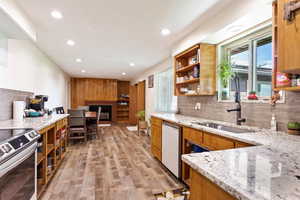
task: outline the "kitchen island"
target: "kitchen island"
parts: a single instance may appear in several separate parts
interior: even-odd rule
[[[199,122],[211,122],[236,127],[233,124],[172,114],[156,113],[151,116],[162,121],[166,121],[183,126],[183,137],[185,137],[185,130],[194,130],[186,133],[198,133],[198,140],[197,135],[193,137],[197,144],[203,145],[209,148],[210,152],[186,154],[182,155],[183,165],[189,165],[189,181],[187,182],[190,187],[191,193],[191,200],[232,200],[236,199],[245,200],[287,200],[300,199],[300,159],[298,155],[300,152],[300,137],[288,135],[286,133],[273,131],[246,126],[242,126],[243,129],[249,129],[249,132],[241,133],[236,133],[228,132],[200,125]],[[215,137],[209,141],[222,147],[210,149],[206,140],[205,135],[210,135]],[[222,146],[219,142],[212,141],[219,138],[226,141],[228,145],[231,140],[233,145]],[[249,144],[246,148],[236,145],[238,142]]]

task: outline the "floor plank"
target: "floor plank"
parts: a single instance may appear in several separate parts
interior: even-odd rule
[[[41,200],[120,200],[153,200],[153,194],[182,187],[182,185],[165,171],[158,161],[152,158],[150,151],[150,141],[149,137],[144,135],[138,136],[136,133],[128,131],[125,126],[119,126],[115,125],[111,127],[105,127],[100,137],[90,141],[86,144],[82,144],[70,145],[68,154],[62,165],[43,196]]]

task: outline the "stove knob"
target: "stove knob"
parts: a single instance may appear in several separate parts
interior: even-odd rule
[[[9,146],[11,145],[6,144],[5,143],[2,147],[5,153],[8,153],[13,149]]]

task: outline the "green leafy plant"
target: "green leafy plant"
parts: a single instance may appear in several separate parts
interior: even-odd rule
[[[146,111],[142,110],[136,113],[138,114],[136,115],[140,121],[145,121],[145,112]]]
[[[293,130],[300,130],[300,123],[296,122],[290,122],[287,124],[287,128]]]
[[[235,74],[232,70],[232,64],[226,59],[224,59],[219,65],[219,75],[223,88],[227,88],[228,86],[229,80],[231,80],[235,75]]]
[[[251,91],[250,90],[249,95],[255,95],[256,93],[256,91]]]

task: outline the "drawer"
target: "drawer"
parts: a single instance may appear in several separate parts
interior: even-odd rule
[[[203,142],[204,146],[210,149],[211,150],[222,150],[231,149],[235,148],[235,142],[231,140],[227,139],[223,137],[222,137],[207,133],[203,133]]]
[[[154,157],[155,157],[159,160],[161,161],[162,159],[162,155],[161,157],[162,154],[160,149],[153,145],[152,144],[151,149],[152,153]]]
[[[151,118],[151,123],[156,126],[162,126],[162,120],[154,117]]]
[[[203,132],[195,129],[184,127],[183,130],[183,137],[184,139],[196,144],[201,145],[202,145],[203,141]]]

